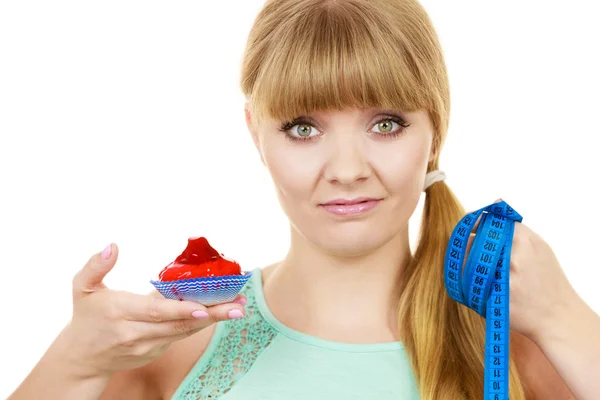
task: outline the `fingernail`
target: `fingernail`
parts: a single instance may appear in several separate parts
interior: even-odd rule
[[[209,316],[210,315],[206,312],[201,310],[197,310],[193,312],[192,315],[195,318],[205,318]]]
[[[240,310],[236,309],[232,309],[234,310],[230,310],[228,313],[229,318],[234,319],[243,317],[243,313]]]
[[[241,305],[244,306],[247,304],[247,299],[244,297],[240,297],[236,299],[232,302],[237,303]]]
[[[106,259],[110,258],[111,252],[111,244],[110,244],[102,251],[101,256],[102,258],[106,260]]]

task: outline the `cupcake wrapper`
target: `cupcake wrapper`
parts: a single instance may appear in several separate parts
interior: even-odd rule
[[[236,275],[202,278],[197,278],[164,282],[151,280],[151,282],[154,286],[165,298],[177,300],[193,301],[201,304],[205,306],[210,306],[221,303],[229,302],[233,301],[252,274],[251,272],[245,272],[241,275]]]

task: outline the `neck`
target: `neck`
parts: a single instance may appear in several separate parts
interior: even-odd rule
[[[283,261],[265,270],[264,288],[265,298],[275,317],[291,328],[329,340],[353,343],[377,343],[398,340],[397,331],[397,306],[400,295],[398,289],[403,269],[411,257],[407,227],[402,232],[377,249],[367,254],[345,258],[334,256],[323,251],[292,229],[290,252]]]

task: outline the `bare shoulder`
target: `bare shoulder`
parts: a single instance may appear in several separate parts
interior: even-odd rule
[[[511,330],[511,346],[514,350],[510,352],[515,355],[515,360],[524,387],[527,400],[572,400],[574,397],[570,390],[554,367],[544,354],[537,344],[524,335]]]
[[[166,400],[171,398],[181,383],[207,348],[215,331],[216,324],[214,324],[185,339],[173,342],[164,354],[146,366],[132,370],[120,372],[114,376],[102,397],[101,400],[130,399]],[[157,292],[152,292],[151,295],[162,296]]]

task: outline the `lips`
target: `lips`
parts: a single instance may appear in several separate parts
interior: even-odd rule
[[[358,197],[360,198],[350,199],[338,199],[332,200],[322,204],[323,205],[352,205],[369,202],[370,201],[377,201],[380,199],[364,197]]]
[[[374,198],[360,197],[361,198],[349,199],[337,199],[329,201],[320,205],[328,213],[340,216],[353,216],[362,214],[373,209],[380,203],[381,199]]]

